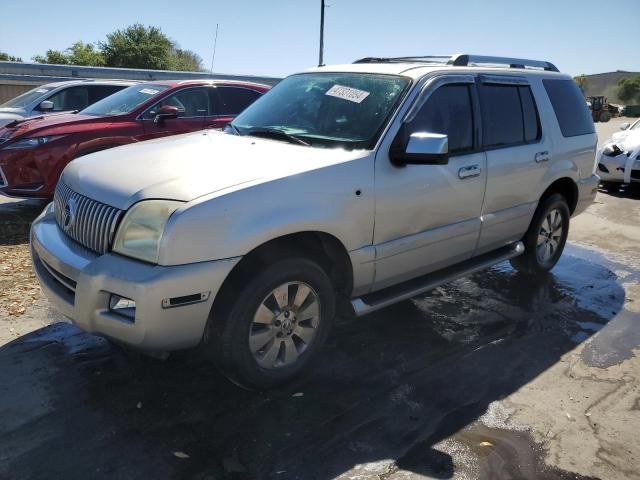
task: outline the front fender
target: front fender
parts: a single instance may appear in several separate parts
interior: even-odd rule
[[[333,235],[350,251],[371,244],[373,232],[374,204],[373,171],[373,156],[363,158],[246,187],[240,187],[233,191],[187,205],[171,218],[165,229],[160,250],[159,264],[174,265],[242,256],[266,242],[290,234],[307,231],[317,231]]]

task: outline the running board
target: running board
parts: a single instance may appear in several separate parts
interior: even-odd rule
[[[355,298],[351,302],[356,316],[362,316],[393,304],[413,297],[429,291],[441,285],[456,279],[484,269],[503,261],[521,255],[525,250],[524,243],[520,241],[513,244],[474,258],[468,261],[392,286],[379,291]]]

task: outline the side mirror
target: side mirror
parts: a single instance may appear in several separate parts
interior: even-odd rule
[[[630,127],[630,123],[628,122],[624,122],[626,123],[623,123],[619,126],[620,130],[626,130]]]
[[[392,162],[397,165],[416,164],[422,164],[443,165],[448,163],[449,154],[448,149],[448,135],[435,133],[421,132],[411,133],[405,147],[400,146],[392,147],[390,151],[390,157]]]
[[[154,123],[158,125],[162,125],[166,119],[170,119],[177,118],[179,111],[177,107],[169,105],[163,105],[155,114],[154,119]]]
[[[52,111],[54,108],[54,103],[48,100],[43,100],[39,105],[39,110],[43,112]]]

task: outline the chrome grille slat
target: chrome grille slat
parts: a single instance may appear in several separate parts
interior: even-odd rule
[[[58,226],[71,238],[85,247],[99,254],[103,254],[110,249],[117,224],[123,212],[116,208],[97,201],[76,192],[63,183],[59,181],[54,195],[55,215]],[[68,230],[64,230],[65,208],[73,198],[75,202],[76,209],[74,222]]]

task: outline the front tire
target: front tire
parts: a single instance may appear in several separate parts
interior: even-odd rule
[[[531,274],[544,274],[553,268],[559,259],[563,251],[569,231],[570,213],[566,198],[560,194],[553,194],[544,200],[538,207],[528,230],[523,240],[525,247],[525,252],[521,255],[510,260],[511,265],[518,271]]]
[[[226,307],[219,310],[221,318],[210,318],[205,339],[205,347],[212,355],[225,376],[242,387],[253,389],[269,388],[291,379],[306,369],[318,354],[332,326],[335,313],[336,298],[333,286],[325,271],[316,263],[306,258],[291,258],[276,262],[258,271],[248,283],[232,288],[232,293],[225,295]]]

